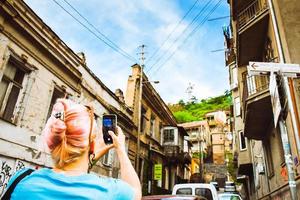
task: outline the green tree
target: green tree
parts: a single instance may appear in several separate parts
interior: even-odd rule
[[[210,97],[205,99],[200,100],[200,103],[196,97],[193,97],[193,101],[185,103],[182,99],[177,102],[179,103],[175,104],[170,104],[168,105],[170,109],[174,115],[178,123],[182,123],[186,122],[202,120],[205,116],[206,113],[219,110],[229,110],[232,103],[231,94],[230,90],[226,90],[223,95],[218,96],[214,97]]]

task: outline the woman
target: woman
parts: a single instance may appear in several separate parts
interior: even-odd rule
[[[48,120],[43,133],[45,141],[50,151],[54,165],[52,169],[46,168],[34,171],[19,182],[11,194],[11,199],[85,199],[141,199],[141,189],[138,177],[125,151],[125,137],[121,129],[117,127],[117,136],[112,132],[108,133],[113,137],[113,144],[109,145],[105,145],[101,134],[101,129],[97,129],[92,109],[65,99],[59,99],[54,106],[51,117]],[[111,178],[101,177],[87,173],[93,164],[111,148],[115,148],[118,157],[120,162],[121,180]],[[10,181],[9,185],[24,171],[24,169],[15,175]]]

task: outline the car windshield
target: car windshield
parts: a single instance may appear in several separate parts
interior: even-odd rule
[[[219,200],[241,200],[241,198],[237,195],[219,195]]]
[[[212,194],[210,189],[204,188],[196,188],[195,193],[196,195],[205,197],[206,198],[209,200],[213,199]]]

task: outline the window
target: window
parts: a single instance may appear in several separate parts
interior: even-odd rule
[[[141,109],[141,119],[140,123],[141,127],[141,132],[143,133],[146,127],[146,119],[147,121],[146,114],[146,110],[143,106]]]
[[[256,80],[255,76],[246,75],[247,84],[248,94],[249,96],[255,94],[257,91],[256,82]]]
[[[152,115],[151,117],[150,124],[150,133],[151,137],[153,137],[154,139],[155,135],[155,116]]]
[[[157,134],[158,134],[157,138],[160,139],[161,138],[161,134],[162,132],[163,126],[162,122],[159,122],[159,130]]]
[[[100,131],[100,127],[102,127],[102,117],[101,117],[98,115],[94,113],[94,119],[96,122],[97,127],[96,127],[98,131]]]
[[[112,166],[113,158],[114,160],[113,156],[114,158],[114,153],[113,149],[111,149],[103,156],[102,163],[107,166]]]
[[[238,116],[240,116],[241,112],[240,105],[240,101],[239,97],[235,97],[237,98],[234,98],[234,110],[236,118]]]
[[[239,134],[240,150],[246,150],[247,148],[247,140],[245,136],[244,135],[243,131],[240,131]]]
[[[208,116],[207,119],[209,121],[213,121],[214,120],[214,116]]]
[[[23,79],[24,79],[26,72],[21,68],[17,62],[14,62],[14,60],[10,59],[4,70],[4,71],[0,84],[0,116],[4,119],[8,121],[13,122],[14,116],[14,112],[19,95],[22,88]]]
[[[165,129],[164,132],[164,137],[163,135],[164,139],[164,143],[170,142],[174,142],[174,138],[175,140],[174,135],[174,129]]]
[[[47,120],[50,117],[53,107],[56,102],[56,101],[58,98],[62,98],[65,97],[65,93],[66,94],[64,90],[62,89],[57,88],[59,87],[54,87],[54,89],[51,100],[47,116]]]
[[[127,155],[129,151],[129,144],[130,140],[127,136],[125,139],[125,148]]]
[[[233,82],[231,82],[234,87],[236,87],[238,83],[238,76],[237,67],[233,67],[235,68],[232,68],[232,77],[231,81]]]

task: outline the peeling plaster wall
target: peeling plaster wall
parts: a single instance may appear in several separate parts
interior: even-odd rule
[[[47,49],[41,44],[36,41],[31,41],[32,39],[26,32],[26,27],[16,28],[13,20],[8,20],[3,17],[4,14],[0,12],[0,82],[7,62],[13,54],[21,58],[26,58],[24,64],[32,66],[32,71],[25,76],[22,85],[14,111],[15,120],[11,123],[4,120],[0,116],[0,165],[1,169],[0,176],[0,197],[9,179],[15,172],[24,167],[52,167],[52,160],[50,154],[43,145],[43,140],[41,136],[41,132],[45,125],[53,92],[55,87],[63,88],[69,94],[73,100],[80,103],[93,105],[96,115],[99,116],[98,123],[101,123],[101,116],[105,113],[109,112],[99,99],[95,98],[95,95],[102,99],[105,104],[120,110],[130,119],[132,119],[132,114],[128,113],[125,108],[107,88],[94,76],[88,70],[79,63],[75,66],[67,62],[66,54],[56,49]],[[104,166],[101,159],[93,169],[93,172],[99,175],[119,177],[119,162],[113,157],[111,166]],[[129,140],[129,152],[131,152],[130,158],[134,165],[136,142]],[[44,30],[43,34],[49,34],[48,30]],[[59,60],[65,60],[65,64],[60,63]],[[74,52],[66,50],[68,55]],[[133,133],[125,132],[127,136]],[[126,124],[122,124],[124,127],[129,126]],[[78,78],[81,74],[80,83]],[[54,56],[50,53],[56,52]],[[29,9],[27,14],[31,14]]]

